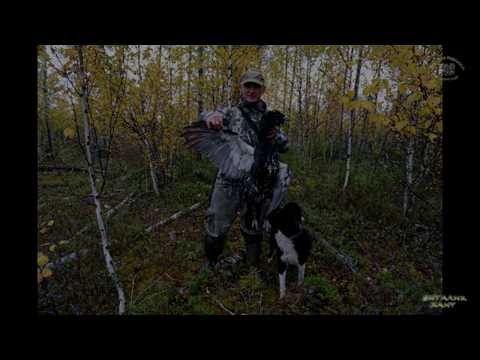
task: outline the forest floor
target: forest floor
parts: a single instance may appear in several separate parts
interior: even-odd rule
[[[265,240],[261,267],[268,275],[267,279],[260,279],[258,272],[242,262],[228,263],[229,258],[242,252],[243,244],[237,218],[229,234],[221,265],[217,271],[200,271],[204,258],[203,246],[205,212],[214,174],[213,168],[204,162],[190,159],[174,182],[164,186],[159,197],[152,192],[146,172],[131,165],[140,162],[136,159],[117,161],[111,167],[107,184],[101,198],[106,213],[133,192],[132,201],[121,208],[107,220],[112,255],[125,292],[127,314],[166,315],[276,315],[439,314],[422,301],[423,295],[442,294],[442,227],[440,190],[415,189],[430,203],[418,199],[408,219],[402,215],[402,169],[375,167],[373,162],[354,163],[348,191],[342,192],[344,161],[316,161],[314,166],[304,167],[293,152],[283,158],[293,168],[294,178],[289,190],[288,201],[298,201],[305,211],[306,224],[318,237],[306,266],[305,286],[295,287],[296,269],[287,271],[287,296],[282,301],[278,301],[278,281],[275,261],[267,263],[268,244]],[[88,200],[90,189],[86,172],[38,172],[38,251],[48,256],[50,263],[75,252],[79,257],[53,269],[53,275],[41,281],[38,288],[38,310],[40,314],[86,314],[109,315],[117,312],[117,294],[106,270],[100,243],[100,235],[95,222],[95,208]],[[199,208],[151,232],[145,228],[201,201]],[[322,239],[354,260],[358,271],[354,272],[337,259],[318,239]],[[77,155],[64,151],[53,164],[81,166]],[[87,224],[93,225],[79,236],[74,235]]]

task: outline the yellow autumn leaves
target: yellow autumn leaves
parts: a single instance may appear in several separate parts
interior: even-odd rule
[[[50,277],[54,274],[53,273],[51,269],[51,265],[49,265],[49,257],[42,252],[38,252],[37,255],[37,281],[39,284],[46,278]],[[57,245],[53,244],[49,246],[49,251],[54,253],[55,249],[56,251]],[[63,240],[59,242],[59,245],[63,245],[68,243],[68,241]]]
[[[365,100],[350,100],[347,96],[343,96],[341,100],[347,110],[360,109],[365,109],[369,111],[370,112],[374,112],[376,107],[375,104],[369,101]]]
[[[48,261],[48,257],[42,253],[40,251],[37,255],[37,262],[38,266],[42,267],[42,266],[46,265]]]
[[[50,277],[54,274],[51,269],[51,264],[49,264],[49,257],[40,250],[37,254],[37,280],[39,284],[46,278]],[[42,246],[48,246],[48,252],[55,252],[58,245],[63,245],[69,242],[65,240],[61,240],[58,244],[51,244],[48,242],[42,244]],[[48,230],[50,228],[54,225],[55,221],[54,220],[50,220],[47,222],[42,223],[43,226],[47,225],[38,231],[41,234],[45,234]]]
[[[40,234],[44,234],[48,231],[48,227],[50,227],[54,225],[54,220],[49,220],[51,221],[48,221],[46,225],[47,225],[47,227],[43,227],[43,228],[39,230]],[[43,224],[45,224],[44,222]]]
[[[68,139],[73,139],[75,135],[75,131],[72,129],[67,127],[67,128],[64,129],[64,137]]]
[[[374,102],[363,99],[359,99],[353,100],[354,96],[353,91],[349,91],[341,99],[341,101],[347,111],[365,109],[368,113],[368,121],[373,122],[392,129],[406,136],[413,136],[421,133],[431,141],[435,141],[442,134],[443,130],[442,121],[436,121],[432,128],[433,117],[441,117],[443,111],[442,106],[442,97],[441,93],[433,91],[426,96],[420,91],[413,92],[411,84],[399,83],[397,89],[399,94],[405,95],[404,101],[400,105],[409,107],[416,106],[415,111],[416,123],[412,124],[407,114],[402,112],[394,116],[394,114],[385,114],[377,112],[377,106]],[[371,83],[363,88],[363,95],[367,96],[371,94],[376,94],[383,89],[387,92],[387,96],[391,96],[392,90],[390,83],[385,80],[375,80]],[[428,89],[438,89],[438,79],[431,79],[422,84]]]
[[[390,86],[390,82],[386,79],[377,79],[372,81],[369,85],[365,86],[362,91],[363,95],[367,96],[371,94],[375,94],[382,90],[383,89],[388,89]]]
[[[387,126],[389,124],[389,120],[385,115],[377,113],[373,113],[368,115],[368,120],[372,122],[383,124],[385,126]]]
[[[47,265],[49,260],[48,256],[47,256],[41,252],[37,252],[37,282],[40,283],[44,280],[43,279],[47,278],[53,275],[53,273],[51,269]]]

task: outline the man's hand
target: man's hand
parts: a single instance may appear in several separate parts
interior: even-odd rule
[[[223,115],[217,112],[216,112],[212,114],[205,120],[205,121],[208,128],[213,128],[219,130],[223,128]]]

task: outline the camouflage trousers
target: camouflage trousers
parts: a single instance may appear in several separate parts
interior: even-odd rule
[[[206,217],[206,230],[208,235],[215,238],[222,238],[227,234],[236,217],[240,215],[240,227],[242,232],[251,235],[257,235],[262,234],[263,230],[262,220],[257,217],[258,212],[253,203],[246,202],[245,193],[247,184],[241,180],[232,181],[219,175],[216,178]],[[273,190],[275,200],[275,207],[279,202],[286,194],[287,187],[290,179],[290,172],[287,166],[283,164],[280,168],[277,180]],[[267,199],[262,205],[267,209],[271,206],[271,199]]]

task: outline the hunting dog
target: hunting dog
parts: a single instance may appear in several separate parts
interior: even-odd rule
[[[297,203],[291,202],[282,207],[277,209],[268,216],[266,227],[270,234],[270,257],[275,250],[278,263],[278,273],[279,279],[280,299],[285,298],[286,286],[286,273],[288,265],[293,265],[297,267],[298,271],[298,276],[297,285],[302,285],[304,280],[306,263],[311,251],[313,240],[313,236],[303,225],[302,209]]]

